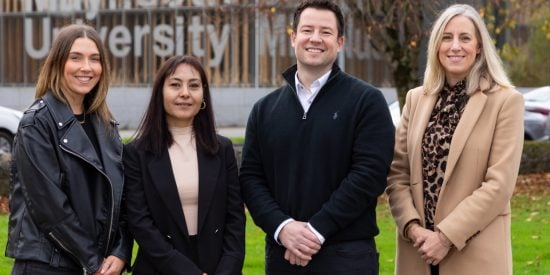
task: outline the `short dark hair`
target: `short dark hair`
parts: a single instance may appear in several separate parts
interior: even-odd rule
[[[297,8],[294,14],[292,26],[293,31],[296,32],[299,23],[300,17],[303,11],[308,8],[312,8],[322,10],[327,10],[332,11],[335,15],[337,20],[338,28],[338,37],[344,36],[345,30],[344,16],[340,8],[337,4],[330,0],[303,0]]]
[[[154,80],[152,94],[145,114],[136,133],[135,143],[138,148],[146,150],[158,156],[174,142],[173,137],[169,130],[166,118],[166,113],[164,107],[164,103],[163,88],[165,80],[175,72],[179,65],[186,64],[190,66],[198,72],[203,86],[203,100],[206,104],[205,108],[199,110],[193,121],[193,129],[195,136],[197,145],[209,154],[213,155],[217,153],[219,146],[216,135],[214,115],[212,107],[211,95],[205,70],[198,59],[192,56],[186,56],[178,55],[170,58],[162,64],[157,73]]]

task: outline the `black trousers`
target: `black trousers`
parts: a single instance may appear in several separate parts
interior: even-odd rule
[[[305,275],[332,275],[336,274],[357,275],[377,275],[379,271],[378,254],[374,239],[360,240],[324,244],[319,252],[314,255],[308,265],[304,267],[292,265],[284,259],[284,253],[286,249],[282,246],[273,243],[269,241],[266,242],[266,254],[265,267],[266,275],[286,275],[290,274]]]
[[[59,267],[55,267],[48,265],[50,264],[35,261],[15,260],[11,274],[12,275],[81,275],[84,273],[83,269],[72,269]]]

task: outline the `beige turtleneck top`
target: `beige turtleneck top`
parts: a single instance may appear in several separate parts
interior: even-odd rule
[[[174,143],[168,149],[170,159],[174,176],[176,183],[189,235],[197,235],[198,209],[199,180],[198,171],[198,163],[195,138],[193,131],[192,126],[183,128],[172,127],[170,130],[174,139]]]

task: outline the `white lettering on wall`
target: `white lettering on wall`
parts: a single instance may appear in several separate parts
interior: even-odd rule
[[[167,57],[174,54],[174,49],[173,30],[171,26],[166,24],[161,24],[154,28],[153,34],[154,40],[157,42],[153,46],[153,50],[156,55],[160,57]]]
[[[260,41],[260,55],[265,54],[266,49],[271,57],[277,57],[277,49],[279,56],[283,57],[287,56],[287,52],[290,46],[289,39],[286,39],[289,35],[286,30],[286,22],[284,14],[280,14],[270,17],[264,16],[260,17],[260,31],[257,33],[263,37]]]
[[[230,28],[228,24],[225,24],[221,33],[221,37],[217,37],[216,30],[213,25],[207,25],[208,36],[209,36],[214,53],[213,59],[210,62],[210,67],[215,67],[220,66],[223,55],[223,53],[227,45],[229,34]]]
[[[184,54],[185,50],[185,18],[182,16],[176,16],[176,23],[175,28],[167,24],[159,24],[153,27],[147,24],[143,25],[135,25],[131,31],[126,25],[115,25],[110,29],[106,26],[101,26],[98,31],[100,36],[113,56],[117,58],[125,58],[133,48],[134,57],[143,57],[144,43],[148,43],[147,36],[152,35],[153,45],[153,54],[160,57],[166,57],[175,54]],[[209,59],[208,64],[212,67],[216,67],[221,64],[225,50],[229,41],[229,36],[231,29],[229,24],[222,25],[220,29],[211,24],[202,24],[200,15],[191,17],[191,25],[188,26],[187,31],[191,36],[191,52],[198,57],[205,57]],[[50,17],[44,17],[42,18],[25,18],[25,50],[30,57],[36,59],[42,59],[47,55],[52,43],[52,39],[56,36],[59,30],[57,27],[52,30]],[[209,44],[212,50],[212,56],[206,56],[206,52],[203,43],[207,38],[210,42]],[[33,26],[42,25],[41,36],[33,35]],[[41,20],[41,24],[37,24],[32,20]],[[35,37],[39,37],[43,40],[33,41]]]
[[[42,33],[43,41],[40,41],[41,47],[37,49],[33,48],[36,43],[33,40],[33,23],[31,18],[25,18],[24,25],[24,34],[25,32],[24,39],[25,49],[30,57],[36,59],[40,59],[46,56],[51,46],[51,22],[50,18],[46,17],[42,19]]]
[[[113,28],[110,33],[108,43],[110,51],[115,57],[124,57],[130,52],[131,48],[130,44],[131,42],[131,35],[128,29],[124,26],[118,25]]]

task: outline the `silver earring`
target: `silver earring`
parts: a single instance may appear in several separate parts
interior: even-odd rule
[[[201,105],[200,109],[203,110],[206,108],[206,102],[203,100],[201,104]]]

